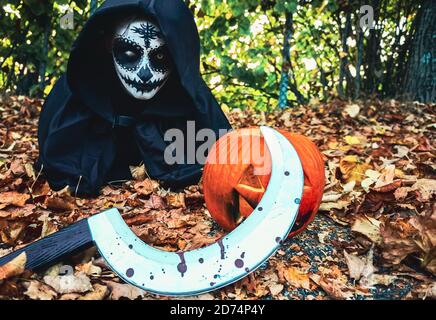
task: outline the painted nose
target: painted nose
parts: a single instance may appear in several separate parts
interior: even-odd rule
[[[145,66],[140,69],[138,73],[138,77],[145,83],[149,81],[153,76],[148,66]]]

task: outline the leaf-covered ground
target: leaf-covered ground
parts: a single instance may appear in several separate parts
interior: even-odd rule
[[[436,226],[435,199],[436,187],[435,140],[435,105],[389,101],[370,101],[351,103],[336,100],[326,104],[313,102],[308,106],[270,114],[234,110],[228,114],[235,128],[253,125],[268,125],[304,134],[313,139],[326,157],[327,184],[321,211],[315,220],[304,233],[285,242],[281,250],[258,270],[246,278],[221,290],[193,298],[199,299],[436,299]],[[0,100],[0,257],[74,222],[110,207],[117,207],[136,234],[148,243],[165,250],[189,250],[210,244],[225,234],[212,220],[205,207],[201,186],[192,186],[180,192],[172,192],[160,188],[158,183],[147,179],[143,167],[131,168],[136,180],[121,185],[105,187],[97,199],[77,198],[66,190],[51,192],[43,175],[33,169],[32,165],[37,156],[37,120],[42,102],[24,97],[11,97]],[[0,268],[0,299],[168,299],[149,294],[124,283],[110,271],[94,249],[90,249],[48,269],[34,273],[23,269],[24,256]]]

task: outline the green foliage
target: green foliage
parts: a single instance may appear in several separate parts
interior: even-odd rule
[[[356,80],[356,68],[359,48],[357,44],[359,32],[359,9],[363,1],[310,0],[184,0],[195,15],[202,43],[202,72],[205,79],[224,108],[253,108],[261,110],[273,110],[277,105],[280,77],[284,62],[288,67],[290,88],[288,96],[290,106],[300,101],[299,96],[305,99],[326,99],[337,94],[338,85],[344,87],[343,98],[353,98],[356,91],[365,94],[377,94],[381,96],[394,96],[402,86],[401,79],[409,53],[410,39],[413,33],[413,21],[420,3],[390,0],[377,0],[367,1],[374,7],[376,16],[376,30],[365,30],[361,54],[363,61],[360,80]],[[89,16],[91,1],[83,0],[14,0],[0,6],[0,88],[11,93],[41,96],[47,94],[60,74],[65,71],[71,45]],[[286,13],[292,13],[293,20],[290,61],[283,61],[282,55]],[[62,30],[59,23],[68,8],[74,9],[74,30]],[[345,36],[345,17],[347,13],[351,15],[351,31]],[[340,84],[341,64],[345,82]],[[45,37],[47,33],[49,47],[45,48]],[[345,50],[342,39],[346,39]]]

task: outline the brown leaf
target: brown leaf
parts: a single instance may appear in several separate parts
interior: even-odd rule
[[[21,159],[17,159],[11,162],[10,169],[14,175],[23,175],[25,172],[25,168]]]
[[[348,290],[339,280],[335,279],[321,278],[319,282],[320,287],[325,291],[330,298],[337,300],[350,299],[353,297],[353,293],[349,291]]]
[[[76,206],[74,198],[68,196],[66,197],[51,196],[53,197],[48,197],[45,202],[45,206],[46,205],[48,209],[50,209],[58,211],[69,211],[73,210],[77,207]]]
[[[166,204],[165,200],[161,196],[154,194],[152,194],[148,200],[141,200],[141,203],[143,203],[145,208],[158,209],[162,209],[166,208]]]
[[[143,213],[140,213],[132,217],[126,218],[125,221],[129,226],[136,225],[142,225],[147,223],[151,221],[153,221],[153,217],[147,212]]]
[[[401,180],[397,180],[388,184],[382,185],[384,186],[376,187],[372,188],[373,191],[384,193],[391,192],[396,190],[402,186],[402,182]]]
[[[292,286],[298,288],[302,288],[308,290],[310,290],[310,279],[308,274],[298,269],[293,267],[289,267],[284,274],[284,276],[288,283]]]
[[[138,194],[145,195],[149,195],[159,188],[159,184],[155,181],[150,179],[146,179],[142,181],[135,183],[133,187]]]
[[[344,256],[348,267],[350,278],[357,280],[359,280],[364,272],[367,263],[366,259],[362,258],[364,259],[352,254],[348,254],[344,249]]]
[[[48,213],[41,216],[40,216],[39,220],[43,222],[42,230],[41,233],[41,237],[43,238],[53,233],[58,231],[58,229],[57,225],[52,222],[49,218],[49,214]]]
[[[381,223],[377,220],[373,218],[369,217],[357,217],[351,229],[353,231],[361,234],[365,236],[369,239],[374,243],[376,244],[380,244],[382,242],[382,238],[380,234],[380,225]]]
[[[112,281],[105,281],[105,282],[111,290],[111,293],[110,298],[113,300],[118,300],[121,298],[125,298],[131,300],[136,300],[136,299],[144,297],[145,292],[142,290],[138,288],[128,284],[122,284]]]
[[[364,288],[369,288],[375,285],[388,285],[398,277],[388,275],[376,274],[377,269],[373,266],[373,246],[371,248],[366,256],[360,257],[354,256],[356,255],[348,254],[344,249],[344,253],[351,278],[358,280],[360,279],[359,284]]]
[[[148,176],[147,171],[146,173],[145,165],[143,164],[139,166],[130,166],[130,171],[133,178],[138,181],[146,179]]]
[[[21,274],[25,271],[25,267],[27,259],[27,256],[25,252],[24,252],[15,257],[15,258],[4,265],[0,267],[0,280],[4,280]]]
[[[381,229],[382,243],[382,256],[388,265],[394,265],[399,263],[410,254],[420,250],[414,239],[417,233],[416,229],[403,220],[397,220],[395,221],[388,221],[382,225]]]
[[[395,165],[389,165],[385,167],[378,179],[374,187],[375,189],[379,189],[385,186],[390,184],[394,181],[395,175]]]
[[[93,287],[93,291],[92,291],[88,293],[83,296],[79,297],[78,300],[103,300],[106,296],[107,295],[109,290],[108,289],[106,286],[98,284],[94,284]]]
[[[436,275],[436,211],[432,211],[434,212],[429,216],[417,216],[413,217],[409,220],[409,224],[419,231],[419,237],[415,240],[419,247],[422,251],[423,255],[423,266],[429,271]]]
[[[436,194],[436,180],[432,179],[420,179],[412,186],[412,190],[416,191],[418,195],[418,201],[423,202],[428,202],[432,200],[434,200],[434,198]]]
[[[168,205],[174,208],[186,208],[185,201],[185,194],[183,193],[171,193],[167,195],[166,198]]]
[[[0,193],[0,204],[13,205],[20,207],[23,207],[28,199],[30,198],[30,195],[26,194],[19,193],[14,191],[9,191],[11,192],[6,192]]]
[[[90,262],[80,264],[75,267],[76,271],[85,273],[86,275],[91,276],[97,276],[101,274],[102,272],[102,271],[101,267],[98,266],[93,263],[93,261],[88,261]]]
[[[18,238],[22,235],[24,230],[28,227],[28,223],[24,221],[17,220],[13,222],[9,222],[6,220],[0,220],[0,237],[1,241],[7,244],[11,245],[15,243]]]
[[[61,300],[76,300],[80,298],[82,296],[78,293],[66,293],[68,294],[64,294],[58,299]]]
[[[53,300],[57,295],[57,293],[49,286],[39,281],[34,280],[30,280],[27,284],[27,290],[23,293],[31,299],[36,300]]]

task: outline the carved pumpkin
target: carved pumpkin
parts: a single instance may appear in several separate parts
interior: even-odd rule
[[[210,150],[203,173],[203,187],[206,205],[211,215],[221,227],[229,231],[234,229],[245,217],[249,216],[260,201],[269,182],[271,170],[271,156],[262,136],[259,128],[247,128],[233,131],[220,138]],[[322,155],[315,144],[304,136],[285,131],[279,130],[292,144],[300,157],[304,173],[304,190],[297,219],[289,236],[293,236],[305,229],[315,216],[320,206],[325,182],[324,163]]]

